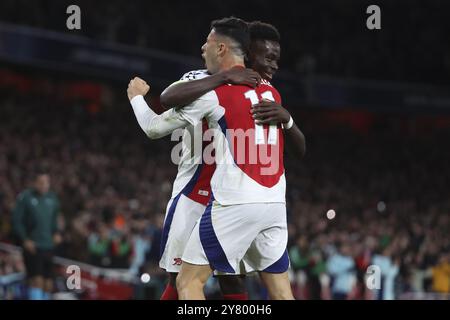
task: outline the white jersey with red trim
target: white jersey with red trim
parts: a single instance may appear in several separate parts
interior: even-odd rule
[[[281,99],[277,90],[268,81],[263,81],[255,90],[246,86],[232,85],[223,85],[199,98],[190,105],[178,110],[179,117],[194,126],[199,124],[206,117],[210,129],[214,130],[214,143],[216,166],[211,182],[213,196],[220,204],[225,205],[252,203],[285,202],[285,195],[286,183],[284,173],[283,154],[284,142],[281,125],[256,125],[250,113],[251,106],[257,103],[262,99],[268,99],[281,103]]]
[[[207,128],[206,121],[199,122],[194,125],[188,125],[184,130],[182,138],[182,150],[177,175],[173,184],[172,193],[172,199],[181,193],[189,198],[203,205],[207,204],[211,194],[210,182],[215,166],[214,164],[210,165],[203,163],[198,157],[201,152],[207,144],[201,143],[203,133]],[[200,79],[209,76],[207,70],[196,70],[185,73],[179,81],[187,81]],[[195,150],[200,146],[201,150]]]

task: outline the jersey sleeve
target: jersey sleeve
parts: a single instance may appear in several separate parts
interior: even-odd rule
[[[214,91],[210,91],[196,100],[192,103],[184,107],[177,110],[181,117],[190,124],[194,126],[201,122],[203,118],[207,118],[219,105],[218,101],[217,96]]]
[[[147,104],[142,95],[137,95],[130,102],[138,122],[141,128],[150,139],[157,139],[168,135],[177,129],[186,127],[190,123],[184,119],[176,109],[170,109],[159,115],[156,114]]]

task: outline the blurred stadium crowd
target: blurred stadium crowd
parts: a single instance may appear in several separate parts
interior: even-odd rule
[[[373,1],[349,0],[345,2],[331,0],[279,2],[250,0],[243,2],[238,0],[182,1],[178,0],[164,1],[112,1],[106,0],[92,1],[82,0],[75,2],[81,7],[82,19],[81,30],[67,31],[66,26],[66,9],[74,1],[33,0],[3,0],[0,4],[0,20],[11,23],[27,25],[74,34],[83,35],[101,41],[117,42],[142,47],[154,48],[183,54],[200,55],[200,47],[206,37],[210,21],[219,17],[234,15],[249,21],[260,20],[269,22],[277,26],[282,36],[282,68],[306,75],[315,74],[400,81],[410,81],[441,84],[450,82],[450,45],[448,41],[442,41],[450,31],[450,23],[447,16],[448,2],[440,0],[377,1],[382,13],[382,30],[370,31],[365,27],[367,17],[366,10]]]
[[[302,163],[287,157],[289,243],[288,248],[291,261],[291,281],[298,299],[382,299],[405,298],[409,294],[428,292],[450,294],[450,201],[448,187],[450,149],[446,147],[450,138],[450,117],[384,114],[344,111],[313,111],[306,108],[287,106],[307,137],[307,154]],[[166,139],[159,141],[148,141],[137,125],[128,103],[124,88],[104,83],[80,82],[66,79],[62,76],[37,76],[2,69],[0,86],[0,242],[14,243],[11,231],[11,213],[17,196],[30,182],[30,174],[38,164],[50,170],[53,188],[60,198],[62,210],[59,225],[64,241],[57,249],[56,255],[101,267],[127,269],[138,278],[145,271],[162,286],[165,278],[158,267],[160,232],[176,169],[170,158],[171,143]],[[0,252],[0,278],[24,269],[19,256]],[[367,267],[372,264],[379,265],[382,275],[382,290],[370,292],[364,284]],[[250,298],[262,298],[265,293],[249,279]],[[332,208],[336,213],[335,219],[328,219],[326,214]],[[212,283],[210,296],[217,296],[217,289]],[[150,104],[158,105],[157,99],[150,99]],[[150,298],[159,298],[157,289]]]

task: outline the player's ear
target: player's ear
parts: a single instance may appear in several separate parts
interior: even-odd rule
[[[218,42],[217,53],[219,57],[223,57],[225,55],[227,48],[226,44],[221,42],[219,44]]]

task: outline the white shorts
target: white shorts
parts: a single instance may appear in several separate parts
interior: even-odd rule
[[[161,257],[159,264],[160,267],[168,272],[178,273],[181,269],[182,255],[192,231],[205,210],[206,206],[192,200],[183,194],[179,194],[178,196],[170,200],[167,206],[162,236],[161,247],[160,249]]]
[[[195,227],[187,244],[182,260],[191,264],[202,265],[209,264],[216,274],[230,274],[243,273],[243,264],[247,272],[254,271],[263,271],[273,273],[281,273],[287,271],[289,267],[289,260],[286,249],[288,237],[287,232],[286,207],[284,203],[257,203],[221,206],[217,201],[210,201],[202,217]]]

